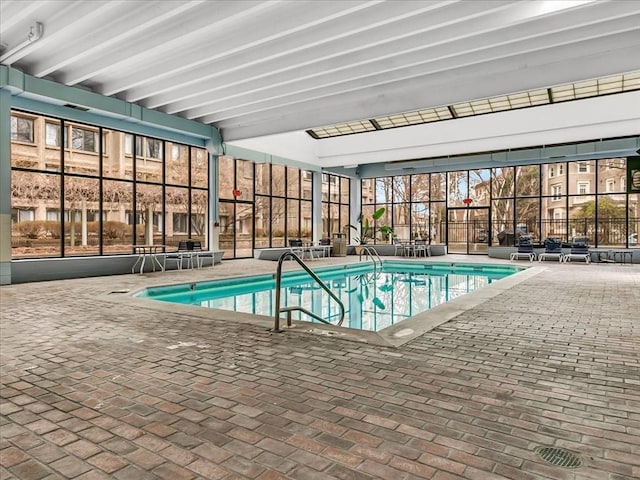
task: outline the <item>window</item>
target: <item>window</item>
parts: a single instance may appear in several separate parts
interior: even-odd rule
[[[124,153],[127,155],[132,155],[133,153],[133,135],[129,134],[125,134],[124,143]]]
[[[559,176],[564,174],[563,168],[564,166],[563,164],[559,164],[558,167],[558,174]]]
[[[55,209],[47,208],[46,213],[46,220],[51,221],[59,221],[60,219],[60,213],[58,209]]]
[[[33,119],[11,115],[11,140],[23,142],[28,143],[34,143],[34,124]]]
[[[188,217],[186,213],[173,213],[173,233],[186,233],[188,230]]]
[[[585,162],[578,162],[578,172],[581,173],[588,173],[589,171],[589,164]]]
[[[554,209],[553,214],[554,221],[555,220],[560,220],[564,218],[564,211],[561,209]]]
[[[555,171],[554,167],[550,167],[549,172],[549,176],[550,178],[554,177],[554,173]]]
[[[555,186],[553,186],[552,189],[553,200],[559,200],[561,199],[562,191],[561,186],[557,185]]]
[[[578,194],[582,195],[590,193],[589,192],[589,182],[578,182]]]
[[[12,208],[12,213],[11,215],[12,223],[28,221],[32,221],[35,220],[35,209],[25,208],[24,209],[18,208]]]
[[[607,179],[606,184],[606,192],[614,192],[615,190],[615,180],[613,179]]]
[[[146,147],[145,152],[145,156],[149,158],[161,159],[163,158],[162,153],[162,141],[157,139],[147,138],[145,140]]]
[[[58,147],[61,145],[61,130],[59,124],[54,124],[46,121],[45,128],[45,140],[47,146]]]
[[[90,130],[77,127],[73,126],[72,129],[72,148],[75,150],[80,150],[88,152],[98,153],[98,136],[97,132]]]

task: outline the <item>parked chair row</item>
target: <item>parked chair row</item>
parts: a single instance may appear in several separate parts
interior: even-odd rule
[[[541,262],[544,260],[557,260],[560,262],[566,262],[574,260],[581,260],[587,263],[591,263],[591,255],[587,243],[583,241],[574,241],[571,245],[571,249],[569,253],[563,253],[562,248],[562,242],[558,239],[548,237],[545,241],[545,250],[537,256],[538,261]],[[510,260],[528,259],[531,263],[536,260],[536,254],[533,249],[532,239],[528,236],[522,236],[519,241],[517,252],[511,253]]]

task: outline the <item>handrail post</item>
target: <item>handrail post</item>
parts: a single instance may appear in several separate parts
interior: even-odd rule
[[[296,261],[309,275],[314,280],[336,301],[340,309],[341,315],[337,326],[341,326],[345,315],[345,311],[343,303],[319,277],[298,257],[290,251],[282,254],[278,261],[276,276],[276,283],[274,324],[273,332],[278,333],[284,331],[280,329],[280,314],[283,310],[287,312],[287,326],[292,327],[291,311],[294,307],[287,307],[281,310],[280,303],[280,298],[282,270],[283,261],[289,256]],[[329,322],[315,314],[300,307],[295,308],[315,318],[320,321],[328,324]]]

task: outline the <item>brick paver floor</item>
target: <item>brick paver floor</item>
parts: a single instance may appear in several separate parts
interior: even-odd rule
[[[158,479],[278,479],[409,480],[566,479],[615,480],[640,478],[640,265],[545,264],[541,272],[396,349],[296,331],[273,335],[262,326],[213,315],[197,314],[130,299],[122,292],[144,286],[206,279],[242,272],[275,271],[275,261],[226,261],[212,269],[68,280],[1,287],[1,371],[0,478],[29,480]],[[567,449],[583,463],[577,468],[558,467],[542,459],[535,449],[546,446]]]

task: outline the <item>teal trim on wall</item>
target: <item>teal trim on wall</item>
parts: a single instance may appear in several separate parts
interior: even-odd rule
[[[76,121],[159,138],[202,147],[211,145],[221,149],[221,136],[217,129],[209,125],[153,110],[125,101],[27,75],[11,67],[0,66],[0,89],[11,92],[11,103],[14,108]],[[81,109],[70,107],[64,105],[72,105]]]
[[[315,171],[322,171],[322,167],[295,160],[268,154],[232,145],[224,144],[223,142],[223,149],[224,155],[232,156],[239,159],[252,161],[258,164],[266,163],[270,163],[294,167],[304,170]]]

